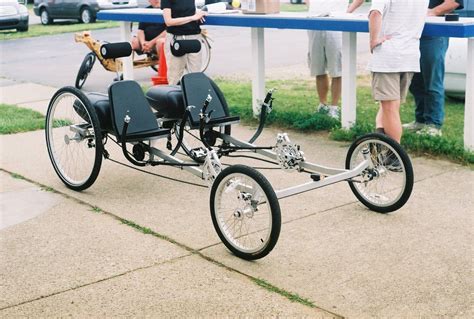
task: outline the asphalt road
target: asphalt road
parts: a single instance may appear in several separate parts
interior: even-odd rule
[[[76,75],[83,58],[90,51],[84,44],[74,42],[74,33],[68,33],[59,35],[4,41],[0,41],[0,50],[2,54],[0,65],[0,77],[21,81],[30,82],[59,87],[69,85],[74,85]],[[250,29],[246,28],[216,27],[208,27],[209,33],[212,39],[212,60],[207,72],[211,76],[245,76],[250,77],[252,71]],[[307,38],[306,30],[287,30],[267,29],[265,33],[266,53],[265,66],[267,71],[278,70],[293,71],[296,75],[309,76],[306,68]],[[103,69],[97,61],[83,89],[89,91],[105,91],[116,75]],[[120,33],[118,28],[100,30],[95,30],[91,33],[96,39],[112,42],[120,40]],[[135,70],[135,79],[140,82],[151,83],[150,78],[156,73],[150,68]],[[358,55],[364,57],[367,53],[365,42],[368,35],[361,34],[358,49]]]

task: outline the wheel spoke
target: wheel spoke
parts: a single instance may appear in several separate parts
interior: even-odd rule
[[[211,196],[211,208],[214,225],[227,247],[237,252],[239,256],[248,259],[255,259],[263,257],[272,249],[278,238],[280,227],[280,219],[278,201],[275,194],[268,183],[260,173],[248,167],[237,165],[238,167],[231,166],[222,172],[212,187]]]

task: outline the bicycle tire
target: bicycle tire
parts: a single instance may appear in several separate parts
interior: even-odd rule
[[[250,167],[242,165],[233,165],[223,170],[216,178],[211,188],[210,201],[211,218],[215,229],[220,239],[229,250],[238,257],[247,260],[256,260],[264,257],[272,251],[278,240],[281,228],[281,212],[277,197],[270,183],[260,172]],[[230,209],[222,205],[233,205]]]
[[[79,69],[75,82],[75,87],[80,90],[85,83],[89,74],[91,71],[94,64],[96,60],[96,56],[93,52],[89,52],[84,58]]]
[[[398,143],[385,135],[372,133],[362,136],[352,143],[348,151],[345,164],[347,169],[353,169],[359,162],[363,160],[362,150],[366,147],[368,148],[374,165],[374,177],[364,182],[354,180],[348,182],[351,189],[354,194],[360,202],[373,211],[380,213],[389,213],[397,210],[404,206],[410,197],[413,189],[414,179],[414,174],[412,164],[408,155]]]
[[[207,38],[203,36],[200,40],[201,42],[201,54],[202,60],[200,72],[205,72],[207,69],[210,63],[211,57],[211,47],[209,42]],[[186,65],[185,69],[185,73],[190,73]]]
[[[54,169],[58,176],[67,187],[76,191],[81,191],[91,186],[95,181],[98,176],[101,167],[103,151],[102,135],[98,118],[96,112],[85,95],[78,89],[71,87],[63,87],[55,93],[49,104],[46,116],[46,121],[45,134],[48,153]]]

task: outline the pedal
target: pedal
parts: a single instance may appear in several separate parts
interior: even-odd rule
[[[195,158],[203,158],[207,155],[207,151],[204,148],[200,147],[199,148],[195,148],[191,150],[192,157]]]
[[[311,174],[310,176],[313,181],[317,182],[321,180],[321,175],[319,174]]]

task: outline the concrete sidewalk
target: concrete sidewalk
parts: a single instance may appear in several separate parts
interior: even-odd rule
[[[221,317],[448,317],[473,318],[473,241],[474,171],[448,162],[418,157],[413,159],[416,181],[411,199],[400,211],[387,215],[375,214],[358,203],[345,182],[280,201],[283,221],[281,236],[274,250],[266,258],[253,262],[245,262],[230,254],[221,243],[213,228],[208,207],[209,193],[207,189],[179,183],[146,174],[104,161],[99,177],[92,187],[80,193],[67,189],[55,174],[48,157],[43,131],[0,136],[0,169],[2,214],[20,214],[26,210],[37,211],[31,218],[0,230],[1,281],[0,290],[0,317],[92,316]],[[322,165],[343,167],[348,145],[330,141],[318,134],[302,134],[290,132],[293,140],[301,144],[307,158]],[[16,104],[45,112],[49,99],[56,89],[27,83],[4,82],[0,92],[0,103]],[[264,174],[276,189],[302,182],[306,176],[265,169]],[[184,171],[155,166],[146,170],[159,174],[200,183]],[[262,136],[259,145],[273,144],[277,131],[269,128]],[[236,127],[232,133],[243,138],[251,136],[252,130],[246,127]],[[119,149],[108,144],[107,148],[113,158],[125,162]],[[21,175],[30,181],[16,179],[6,172]],[[297,300],[291,303],[286,294]],[[150,229],[155,235],[145,234]]]

